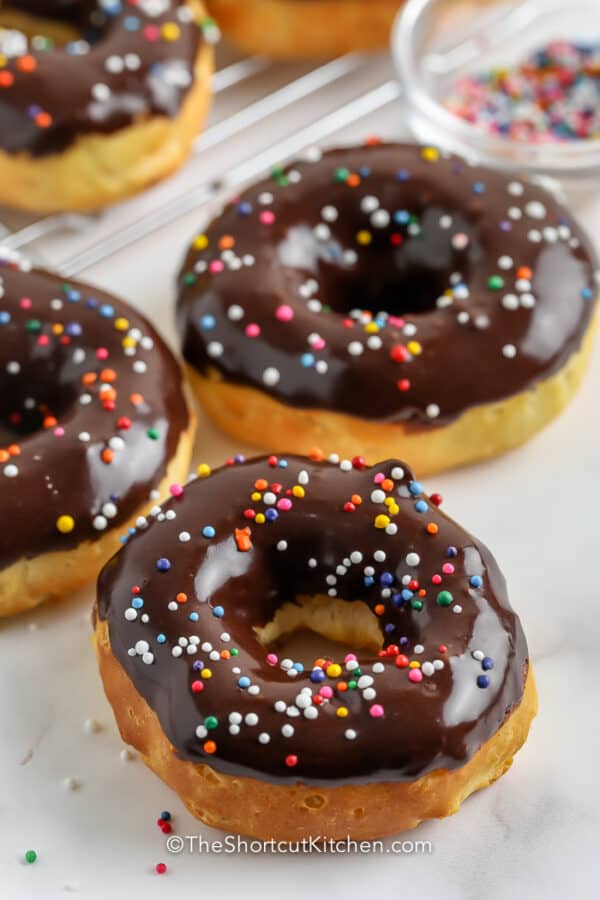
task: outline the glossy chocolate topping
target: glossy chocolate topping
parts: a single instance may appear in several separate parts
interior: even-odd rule
[[[595,304],[597,261],[587,239],[554,197],[541,188],[440,154],[433,148],[389,144],[333,150],[273,171],[272,176],[236,198],[193,244],[181,271],[178,316],[186,360],[201,372],[214,369],[231,382],[253,386],[292,406],[340,411],[369,419],[426,423],[450,421],[471,407],[510,397],[560,369],[581,344]]]
[[[84,541],[98,539],[106,529],[121,526],[151,497],[151,491],[166,473],[166,468],[189,421],[178,364],[149,323],[129,306],[90,286],[69,282],[41,270],[28,271],[27,263],[0,251],[0,513],[4,525],[0,547],[0,570],[23,557],[32,558],[51,551],[68,550]]]
[[[106,565],[99,579],[97,615],[108,623],[112,653],[156,714],[165,733],[182,759],[207,763],[219,770],[278,781],[327,782],[412,779],[429,770],[460,767],[495,733],[522,695],[529,654],[521,626],[507,599],[505,582],[489,550],[436,508],[404,463],[390,460],[365,469],[362,462],[335,464],[293,456],[262,458],[226,467],[188,485],[182,498],[169,501],[153,522]],[[379,618],[382,651],[340,647],[339,657],[306,669],[258,643],[254,628],[269,622],[280,605],[305,595],[364,601]]]
[[[73,39],[61,48],[41,37],[27,41],[18,31],[0,28],[0,148],[10,153],[26,152],[38,156],[64,151],[80,134],[110,133],[155,115],[175,117],[194,79],[194,65],[204,36],[211,40],[216,28],[208,18],[200,21],[184,0],[75,0],[66,3],[31,0],[11,0],[0,5],[0,24],[3,10],[21,12],[66,23],[73,28]]]

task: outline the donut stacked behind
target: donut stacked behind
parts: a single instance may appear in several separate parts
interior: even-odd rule
[[[208,110],[213,55],[210,43],[218,33],[213,21],[206,17],[201,0],[81,0],[58,8],[41,0],[11,0],[0,8],[0,203],[31,210],[92,210],[137,192],[169,174],[185,160]]]
[[[11,255],[0,253],[0,512],[4,525],[0,547],[0,617],[16,613],[88,582],[119,545],[119,537],[130,528],[145,526],[142,515],[170,485],[186,480],[194,430],[185,401],[179,365],[148,322],[126,304],[98,290],[34,269]]]
[[[363,459],[317,463],[297,456],[271,457],[227,466],[187,486],[184,493],[158,510],[149,528],[138,535],[106,566],[99,580],[95,628],[101,674],[124,740],[138,748],[148,764],[178,792],[192,813],[209,824],[263,838],[287,840],[310,836],[370,838],[414,826],[423,819],[454,813],[467,795],[502,775],[525,739],[537,703],[522,626],[508,603],[505,582],[487,548],[439,511],[405,464],[392,460],[367,468]],[[308,628],[342,644],[332,656],[304,662],[280,655],[274,642],[301,628]]]
[[[354,51],[368,51],[387,47],[392,24],[402,0],[207,0],[209,11],[215,16],[226,35],[246,53],[285,58],[339,55]]]
[[[591,327],[597,292],[597,258],[589,242],[563,206],[543,188],[441,154],[432,147],[376,144],[307,154],[307,159],[279,169],[234,200],[194,241],[181,271],[178,316],[184,352],[199,398],[213,418],[237,440],[271,449],[309,451],[313,446],[351,456],[362,452],[370,461],[399,452],[418,461],[420,475],[487,457],[521,444],[562,410],[582,379],[591,345]]]

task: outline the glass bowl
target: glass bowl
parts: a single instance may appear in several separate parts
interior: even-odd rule
[[[392,48],[395,65],[403,87],[408,108],[410,126],[418,141],[434,144],[484,164],[511,171],[533,173],[562,181],[600,177],[600,141],[593,139],[546,143],[519,141],[498,135],[491,135],[482,127],[463,120],[443,106],[443,102],[455,81],[465,74],[485,71],[493,66],[509,66],[517,63],[552,40],[567,39],[589,43],[600,42],[600,0],[453,0],[408,0],[395,23],[392,36]]]

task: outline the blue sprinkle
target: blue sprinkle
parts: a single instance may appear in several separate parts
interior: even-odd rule
[[[393,623],[389,623],[384,626],[384,632],[387,634],[391,633],[395,631],[396,627]]]
[[[195,660],[192,667],[194,671],[201,671],[204,667],[204,663],[200,660]]]
[[[68,323],[65,328],[66,333],[70,336],[76,337],[82,335],[82,329],[80,324],[76,322],[72,323]]]
[[[407,637],[406,636],[402,636],[400,639],[399,643],[401,646],[405,646],[409,642]]]
[[[278,465],[279,467],[284,469],[288,467],[288,461],[284,459],[282,459],[278,461]]]
[[[129,32],[134,32],[138,30],[140,25],[140,19],[136,16],[127,16],[123,21],[123,25],[125,30]]]
[[[199,615],[197,612],[193,612],[189,614],[189,620],[193,622],[197,622],[199,619]]]
[[[237,464],[243,464],[245,461],[245,456],[242,454],[236,454],[234,458],[234,462]]]
[[[592,299],[593,295],[593,292],[591,288],[587,287],[583,289],[582,288],[581,295],[584,300],[588,300]]]
[[[490,657],[484,657],[484,658],[481,663],[483,669],[486,671],[490,670],[494,668],[494,660]]]
[[[202,530],[202,536],[206,538],[214,538],[216,533],[213,526],[207,525]]]
[[[218,618],[222,618],[224,615],[225,611],[223,607],[221,606],[215,606],[212,611],[214,616]]]
[[[11,319],[11,314],[7,311],[0,311],[0,324],[5,324],[9,323]]]
[[[388,572],[384,572],[380,577],[380,583],[386,586],[391,586],[394,582],[394,578],[393,574]]]
[[[65,291],[68,301],[75,303],[81,299],[81,295],[79,291],[71,288],[66,288]]]
[[[400,607],[404,605],[405,601],[401,594],[402,593],[397,593],[392,596],[392,600],[393,604],[397,607]]]
[[[401,169],[396,172],[396,179],[402,182],[407,182],[410,178],[410,173],[405,169]]]
[[[404,210],[400,210],[395,212],[393,216],[394,220],[397,224],[403,225],[407,224],[410,220],[410,215],[408,211]]]
[[[265,517],[267,521],[275,521],[279,518],[279,514],[277,510],[272,508],[268,508],[265,513]]]
[[[422,513],[426,512],[428,508],[427,503],[423,500],[418,500],[415,504],[415,510],[420,513]]]
[[[132,601],[131,605],[135,609],[139,609],[143,607],[144,606],[144,602],[143,598],[139,597],[135,597]]]
[[[404,588],[401,592],[400,596],[404,602],[407,602],[413,598],[414,594],[410,589],[406,588]]]
[[[310,680],[314,683],[320,683],[324,681],[326,677],[325,672],[321,669],[313,669],[309,676]]]
[[[423,488],[420,483],[416,481],[409,482],[408,488],[409,492],[414,496],[418,496],[423,493]]]
[[[136,533],[137,529],[134,527],[130,527],[128,530],[128,536],[132,536]]]
[[[369,177],[371,173],[371,168],[363,165],[359,169],[359,175],[364,178]]]
[[[206,314],[201,317],[200,322],[200,327],[204,330],[208,331],[214,329],[216,325],[216,319],[214,315],[210,314]]]
[[[156,563],[156,567],[159,571],[164,572],[169,571],[171,567],[171,562],[166,558],[159,558]]]
[[[297,662],[293,664],[293,669],[295,669],[298,673],[302,673],[304,671],[304,667],[302,663],[301,662]]]
[[[157,642],[160,644],[164,644],[166,641],[166,636],[162,633],[158,635],[157,636]]]
[[[477,678],[477,687],[484,689],[489,687],[490,681],[489,677],[486,675],[479,675]]]
[[[458,551],[456,547],[452,546],[449,546],[446,551],[446,556],[450,558],[454,558],[458,555]]]
[[[485,193],[486,189],[485,183],[478,181],[473,184],[472,188],[473,192],[477,194],[481,194]]]
[[[249,687],[251,683],[251,679],[247,676],[241,676],[238,680],[237,685],[242,688],[245,689]]]
[[[305,368],[309,368],[313,366],[315,361],[315,358],[313,354],[308,352],[301,355],[301,365]]]
[[[473,588],[478,588],[482,587],[483,583],[483,579],[478,575],[474,575],[470,577],[469,582],[470,586],[475,587]]]
[[[164,821],[170,821],[171,817],[171,813],[167,811],[163,811],[160,816],[160,818]]]
[[[106,318],[111,318],[115,316],[115,311],[113,307],[109,304],[102,304],[99,309],[99,313],[101,317]]]
[[[374,578],[370,576],[366,576],[364,579],[364,585],[368,587],[372,586],[375,582],[374,583]]]
[[[96,298],[92,297],[91,297],[86,300],[86,307],[90,309],[97,309],[98,307],[98,302]]]
[[[243,216],[249,216],[252,212],[252,204],[246,201],[238,203],[237,209],[238,213]]]

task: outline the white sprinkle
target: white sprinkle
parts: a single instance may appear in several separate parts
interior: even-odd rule
[[[273,367],[269,367],[264,370],[263,374],[262,379],[265,385],[269,386],[273,386],[277,385],[280,379],[280,374],[279,370]]]
[[[384,491],[379,489],[374,489],[371,494],[371,502],[376,504],[380,504],[384,502],[386,498],[386,495]]]
[[[405,473],[403,467],[395,466],[391,472],[391,476],[393,480],[402,480]]]
[[[258,736],[258,740],[261,744],[265,745],[269,743],[271,739],[269,734],[265,732],[261,732]]]
[[[208,729],[203,725],[199,725],[196,729],[196,736],[201,739],[205,738],[206,737],[208,733]]]
[[[241,320],[244,316],[244,310],[241,306],[237,304],[233,304],[228,308],[227,312],[228,318],[232,321],[237,321]]]
[[[406,564],[411,567],[415,567],[419,565],[420,561],[420,556],[415,552],[411,552],[406,555],[405,560]]]
[[[327,222],[333,222],[337,220],[338,216],[338,211],[333,205],[329,205],[322,208],[321,213],[321,217]]]
[[[525,211],[530,218],[536,219],[540,220],[546,218],[546,208],[542,202],[538,201],[529,201],[525,207]]]
[[[286,540],[281,540],[277,543],[276,547],[278,551],[283,551],[287,550],[288,545]]]
[[[357,732],[353,729],[348,729],[345,731],[345,735],[346,739],[351,740],[355,740],[357,736]]]
[[[503,346],[502,351],[503,356],[508,359],[513,359],[517,354],[517,348],[512,344],[507,344]]]
[[[354,356],[358,356],[362,354],[364,350],[363,344],[358,341],[353,341],[348,344],[347,350],[349,354]]]
[[[85,733],[89,735],[99,733],[102,729],[102,727],[98,721],[93,718],[89,718],[84,721],[83,725],[83,729]]]
[[[430,403],[426,408],[426,413],[429,418],[437,418],[440,413],[440,407],[434,403]]]
[[[506,294],[502,299],[501,303],[504,308],[508,310],[515,310],[519,308],[519,301],[518,297],[514,294]]]
[[[220,356],[223,354],[224,350],[223,344],[217,341],[211,341],[207,346],[207,352],[209,356],[215,358]]]
[[[9,478],[13,478],[17,476],[19,471],[17,466],[13,464],[9,464],[4,467],[3,472],[4,475]]]
[[[294,728],[291,724],[287,723],[281,727],[281,732],[284,737],[289,738],[293,736],[295,732]]]
[[[190,533],[186,531],[181,531],[178,536],[178,540],[185,543],[189,542],[191,539],[191,535]]]

